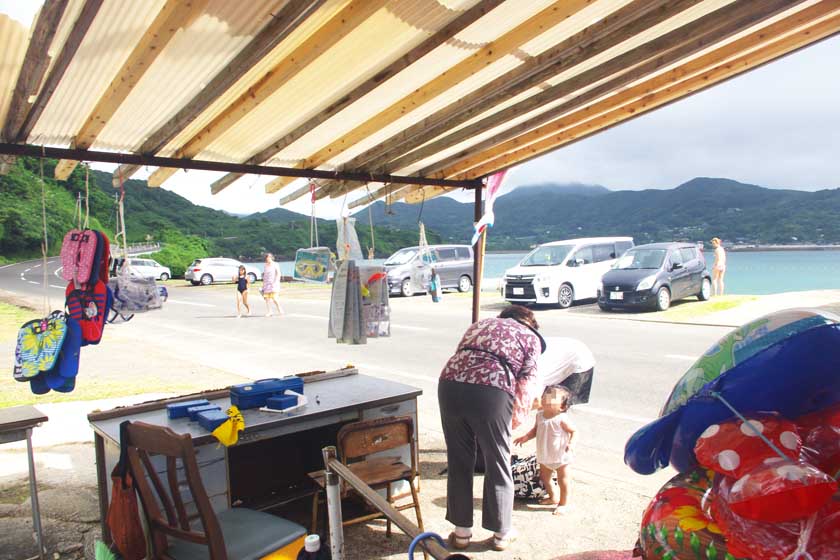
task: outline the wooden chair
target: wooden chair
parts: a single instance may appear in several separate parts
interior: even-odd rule
[[[393,482],[406,481],[411,492],[413,502],[394,507],[399,511],[414,508],[418,526],[422,532],[423,526],[419,500],[415,483],[418,477],[417,462],[417,448],[414,436],[414,423],[411,417],[395,417],[355,422],[343,426],[337,434],[337,449],[340,460],[355,474],[374,490],[386,489],[386,497],[389,503],[394,504],[391,487]],[[325,486],[323,470],[310,474],[311,479],[321,488],[314,494],[311,533],[317,533],[319,499],[320,491]],[[391,450],[406,445],[410,447],[410,465],[406,465],[396,456],[367,457],[373,454]],[[383,513],[377,512],[342,521],[345,526],[363,522],[382,517]],[[387,519],[386,536],[391,537],[391,521]]]
[[[302,540],[306,530],[299,525],[272,515],[242,508],[235,508],[216,514],[213,510],[201,479],[191,436],[177,434],[168,428],[137,422],[128,425],[128,458],[146,518],[151,548],[150,558],[154,560],[188,560],[199,559],[222,560],[257,560]],[[154,454],[166,457],[166,487],[158,475],[151,459]],[[195,508],[202,530],[194,530],[187,508]],[[179,461],[186,477],[185,481],[178,480]],[[193,504],[184,500],[184,486]]]

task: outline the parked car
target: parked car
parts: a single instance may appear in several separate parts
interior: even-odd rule
[[[209,285],[215,283],[230,283],[238,274],[239,265],[244,265],[238,260],[226,258],[205,258],[194,260],[187,268],[185,272],[185,279],[189,281],[194,285]],[[244,264],[250,282],[252,283],[262,278],[262,267],[248,264]]]
[[[141,277],[164,281],[168,280],[172,277],[170,268],[161,265],[157,262],[151,259],[131,257],[128,261],[131,273]],[[111,275],[116,276],[125,261],[122,257],[116,257],[111,260]]]
[[[654,243],[635,247],[627,251],[618,261],[612,269],[603,276],[598,298],[598,305],[603,310],[610,310],[614,308],[653,308],[661,311],[667,309],[672,302],[686,297],[697,296],[700,301],[708,300],[711,294],[711,279],[702,254],[694,244],[684,243]]]
[[[629,237],[599,237],[562,240],[540,245],[531,252],[515,267],[507,270],[503,282],[503,292],[505,301],[522,304],[553,304],[567,309],[577,300],[597,298],[601,277],[616,261],[617,257],[633,246],[633,239]]]
[[[433,266],[440,278],[442,289],[457,289],[461,292],[467,292],[473,285],[473,251],[469,245],[432,245],[422,249],[418,246],[401,249],[389,257],[384,264],[387,272],[389,288],[392,293],[399,293],[406,296],[427,291],[432,268]]]

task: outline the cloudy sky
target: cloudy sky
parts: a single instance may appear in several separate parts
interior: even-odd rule
[[[808,190],[840,187],[840,41],[837,36],[710,89],[514,168],[508,176],[506,190],[519,185],[549,182],[599,184],[615,190],[674,187],[697,176],[724,177],[769,187]],[[264,195],[263,185],[270,179],[247,176],[215,197],[209,194],[209,184],[222,174],[181,170],[165,186],[198,204],[238,213],[260,212],[277,206],[279,195]],[[29,24],[38,3],[19,0],[0,0],[0,10]],[[342,212],[342,201],[319,201],[316,210],[321,217],[335,217]],[[301,199],[285,207],[308,214],[309,202]]]

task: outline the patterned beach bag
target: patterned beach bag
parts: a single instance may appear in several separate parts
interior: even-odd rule
[[[78,322],[82,333],[82,346],[90,344],[98,344],[102,336],[106,316],[109,311],[109,292],[104,282],[98,281],[88,290],[76,290],[71,282],[66,288],[66,305],[69,315]]]
[[[141,313],[162,308],[161,293],[153,278],[145,278],[131,274],[130,270],[125,265],[116,277],[111,282],[111,286],[114,293],[114,310],[123,315]]]
[[[539,474],[539,466],[534,455],[526,457],[520,458],[514,455],[511,459],[511,467],[513,475],[514,485],[514,494],[516,499],[541,499],[547,497],[547,493],[541,482]]]

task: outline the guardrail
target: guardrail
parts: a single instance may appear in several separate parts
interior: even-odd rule
[[[137,244],[128,245],[127,250],[129,256],[134,256],[144,254],[158,252],[161,248],[161,243],[141,243]],[[122,255],[122,247],[115,244],[111,246],[111,257],[117,257]]]
[[[345,560],[340,488],[339,479],[343,480],[400,529],[415,541],[420,536],[428,536],[405,516],[394,508],[379,494],[358,477],[345,465],[337,459],[337,450],[333,445],[322,449],[325,468],[325,482],[327,499],[330,541],[332,560]],[[469,560],[469,557],[459,553],[451,553],[435,541],[423,540],[417,545],[437,560]]]

